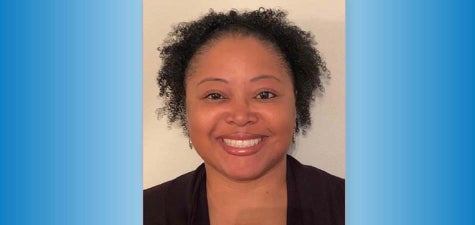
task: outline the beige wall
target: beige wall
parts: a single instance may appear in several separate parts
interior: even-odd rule
[[[212,8],[216,11],[228,10],[232,8],[239,9],[256,9],[261,6],[284,9],[289,12],[289,19],[305,30],[311,30],[319,44],[318,48],[323,55],[332,74],[332,79],[325,85],[326,91],[324,96],[318,98],[312,109],[312,126],[306,137],[297,137],[297,147],[291,154],[303,163],[314,166],[341,177],[345,177],[345,0],[271,1],[242,0],[238,2],[227,0],[218,1],[202,0],[189,1],[179,0],[143,0],[143,187],[147,188],[171,179],[196,168],[202,161],[194,151],[189,149],[187,140],[178,128],[168,129],[166,119],[158,120],[155,111],[161,105],[155,80],[160,63],[157,48],[162,42],[172,26],[179,22],[193,20],[207,12]]]

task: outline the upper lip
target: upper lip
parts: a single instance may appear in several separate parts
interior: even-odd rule
[[[267,136],[259,134],[243,133],[235,133],[231,134],[223,135],[219,136],[219,138],[227,139],[238,140],[247,140],[252,139],[263,138]]]

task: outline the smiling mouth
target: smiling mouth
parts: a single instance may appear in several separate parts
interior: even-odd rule
[[[253,139],[241,140],[227,139],[223,139],[223,142],[228,146],[235,148],[248,148],[254,146],[258,144],[262,141],[262,138],[257,138]]]

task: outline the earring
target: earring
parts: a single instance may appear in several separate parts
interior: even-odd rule
[[[287,151],[288,156],[289,155],[292,155],[293,153],[296,149],[295,136],[295,132],[293,132],[291,142],[289,147]]]
[[[191,139],[189,139],[189,148],[192,149],[193,149],[193,145],[192,144]]]
[[[295,135],[296,137],[296,132],[294,131],[292,135],[292,138],[291,149],[294,150],[296,149],[296,139]]]

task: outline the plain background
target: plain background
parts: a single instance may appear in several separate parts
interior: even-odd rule
[[[156,83],[156,78],[160,63],[157,49],[162,43],[172,26],[185,21],[195,20],[207,12],[211,8],[217,11],[227,11],[232,8],[241,10],[246,9],[254,10],[262,6],[268,8],[279,8],[288,12],[288,18],[298,26],[313,33],[318,43],[317,47],[323,56],[331,73],[331,79],[326,82],[324,95],[318,97],[312,108],[312,127],[308,131],[306,136],[297,136],[296,141],[296,148],[290,153],[302,163],[315,166],[339,177],[345,177],[345,31],[345,1],[340,0],[336,1],[325,0],[313,1],[242,1],[238,3],[231,1],[165,1],[143,0],[143,189],[159,184],[195,169],[202,161],[194,150],[189,149],[187,139],[180,128],[168,128],[166,119],[157,119],[156,109],[162,105],[161,100],[158,96],[158,87]]]

